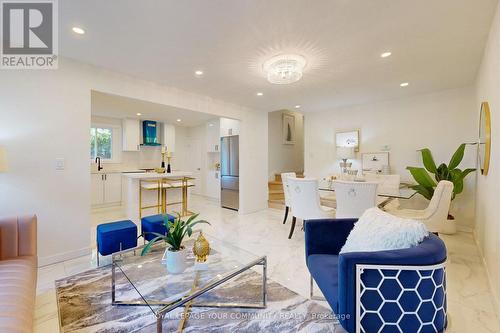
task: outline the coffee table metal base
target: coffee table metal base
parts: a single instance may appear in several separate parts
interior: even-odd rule
[[[157,333],[162,333],[163,321],[165,314],[179,307],[184,306],[190,301],[189,306],[194,307],[234,308],[249,308],[262,309],[267,307],[267,257],[265,256],[253,261],[246,265],[232,271],[221,278],[203,287],[184,297],[171,302],[147,301],[136,288],[132,282],[128,278],[126,274],[123,274],[129,282],[141,297],[143,301],[130,301],[116,300],[116,264],[114,259],[112,265],[112,284],[111,292],[112,304],[118,306],[164,306],[156,313],[157,325]],[[262,274],[261,303],[257,304],[247,303],[195,303],[193,300],[220,285],[250,269],[255,266],[262,266]]]

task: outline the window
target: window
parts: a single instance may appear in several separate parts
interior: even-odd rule
[[[113,160],[113,128],[91,127],[90,132],[90,158],[94,160],[97,156],[105,160]]]

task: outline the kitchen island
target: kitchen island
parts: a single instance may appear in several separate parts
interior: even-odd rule
[[[165,212],[172,214],[177,212],[183,215],[189,215],[188,205],[190,193],[189,188],[193,186],[191,181],[192,172],[176,171],[170,173],[143,172],[137,173],[123,173],[123,203],[125,206],[127,218],[140,225],[140,221],[141,217]]]

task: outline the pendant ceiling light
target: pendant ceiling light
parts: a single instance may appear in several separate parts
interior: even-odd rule
[[[305,58],[299,55],[288,54],[284,55],[280,55],[273,57],[265,62],[263,65],[263,71],[267,74],[267,78],[270,83],[277,84],[288,84],[299,81],[302,77],[306,62]]]

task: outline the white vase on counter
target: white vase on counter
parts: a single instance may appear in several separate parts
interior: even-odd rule
[[[186,261],[187,255],[187,251],[183,246],[182,249],[178,251],[173,251],[168,248],[165,250],[164,257],[167,269],[169,273],[175,274],[179,274],[185,271],[187,267],[187,263]]]

